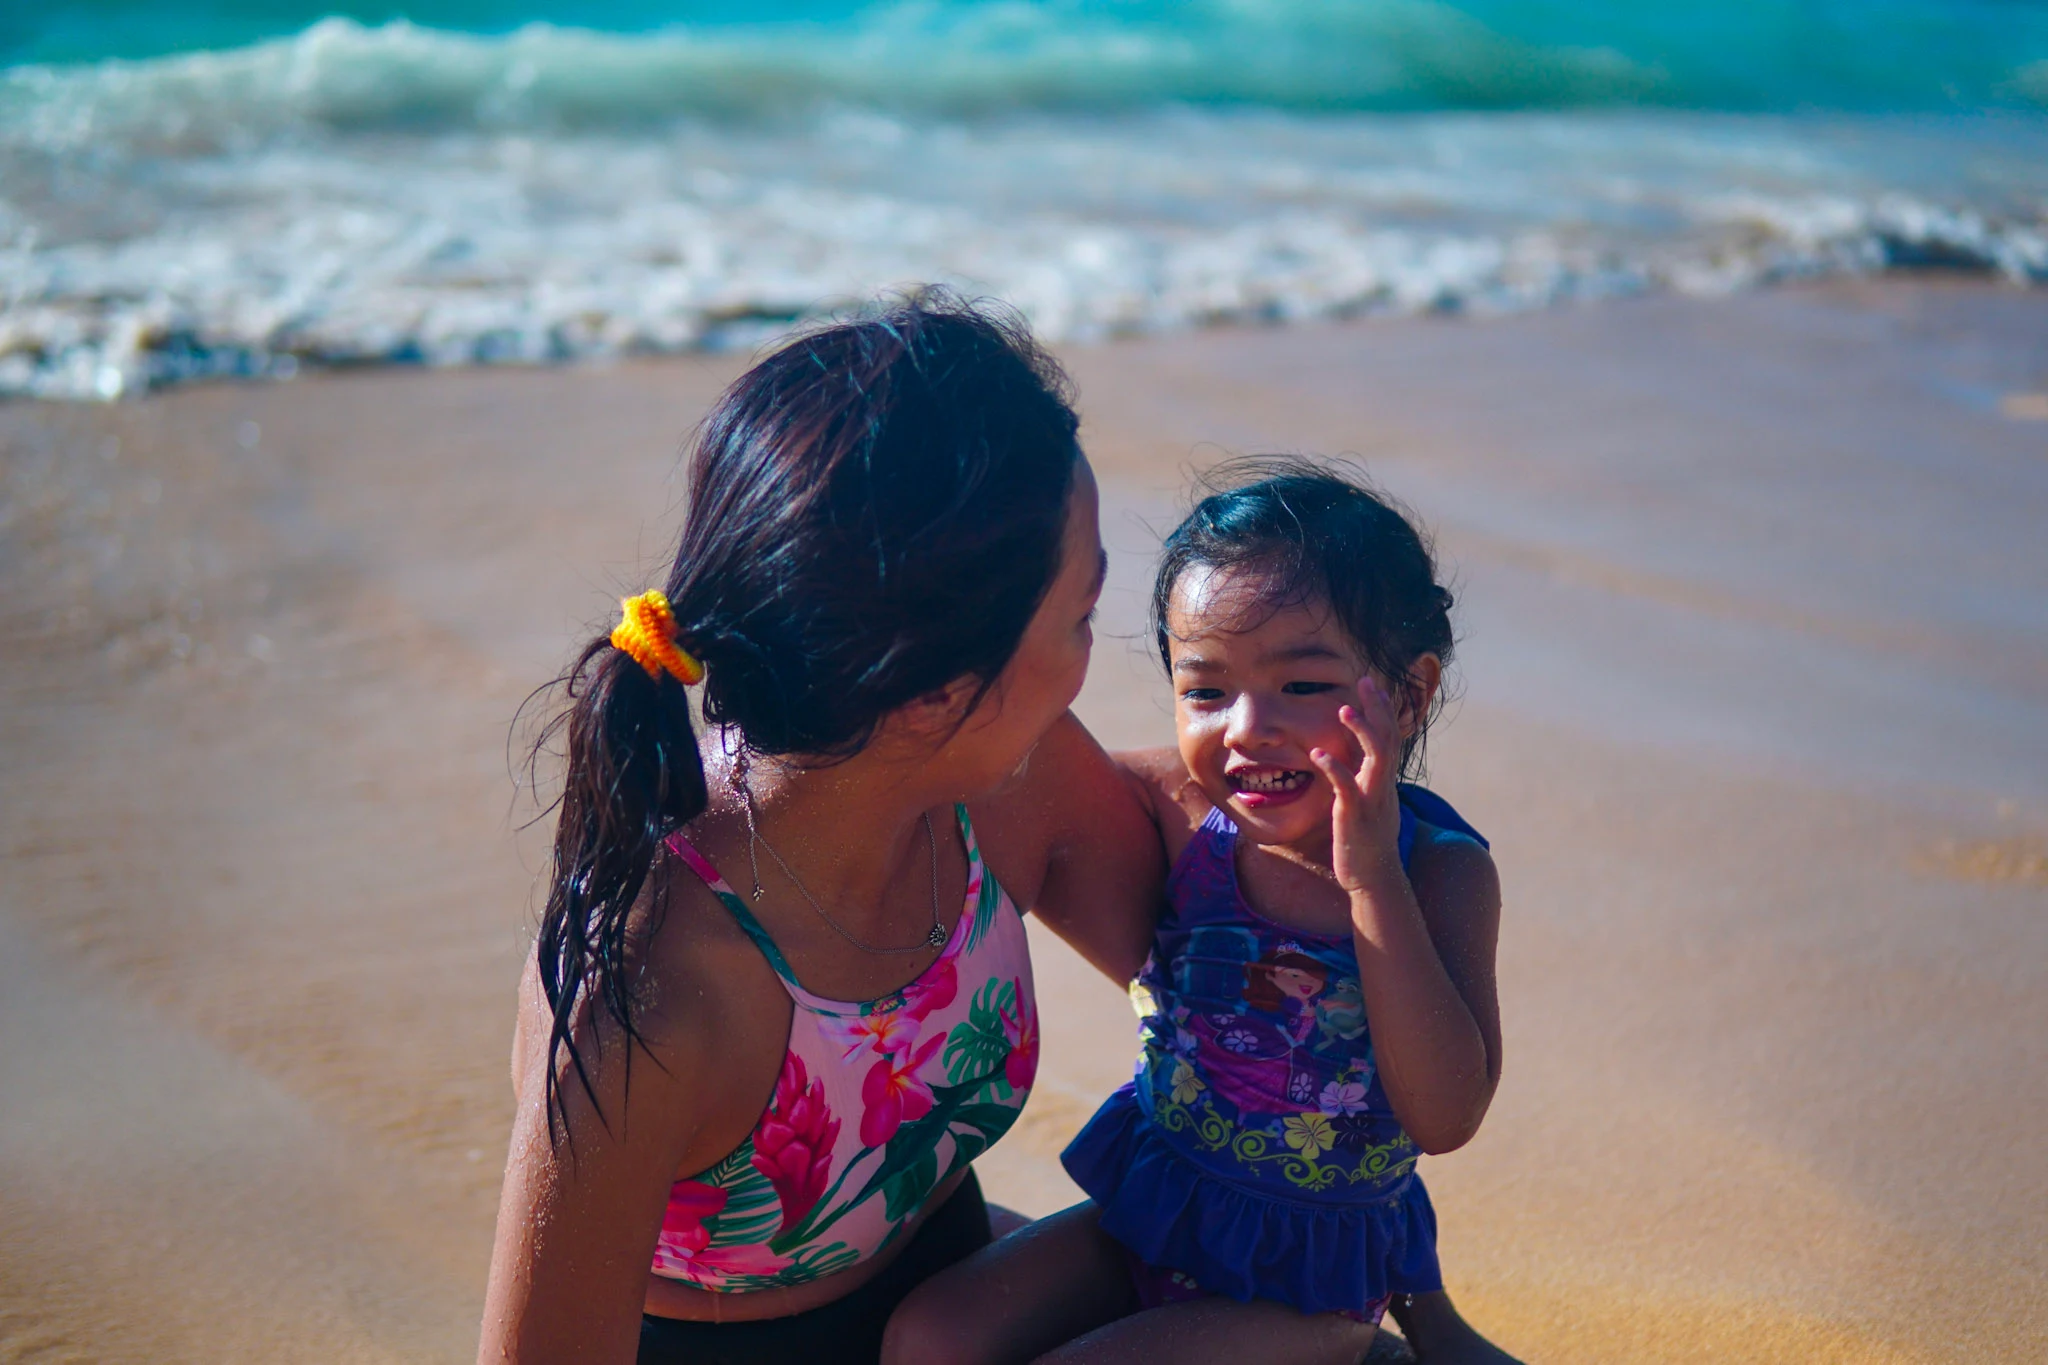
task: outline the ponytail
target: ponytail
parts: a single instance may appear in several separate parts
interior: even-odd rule
[[[555,1064],[563,1050],[594,1106],[598,1096],[574,1031],[580,1006],[600,1012],[621,1031],[628,1069],[632,1046],[640,1041],[629,964],[631,917],[663,840],[695,818],[707,805],[707,790],[684,687],[670,672],[652,674],[608,638],[590,643],[562,681],[571,705],[559,721],[566,740],[567,780],[559,802],[551,880],[536,942],[539,979],[551,1013],[545,1092],[551,1132],[557,1120],[568,1130]],[[601,1053],[603,1029],[587,1035]]]
[[[619,632],[588,647],[561,681],[568,701],[534,749],[566,749],[552,873],[537,943],[538,975],[551,1012],[547,1089],[550,1124],[567,1122],[556,1077],[562,1052],[594,1104],[597,1097],[577,1032],[593,1047],[618,1036],[628,1056],[642,1037],[636,1022],[635,958],[659,923],[661,901],[634,917],[664,841],[705,810],[706,785],[683,682],[702,679],[702,717],[754,752],[817,766],[857,753],[892,711],[965,677],[989,687],[1006,666],[1057,572],[1079,452],[1065,377],[1014,316],[927,291],[865,318],[801,335],[742,374],[703,419],[693,446],[687,520],[663,589],[630,602]]]

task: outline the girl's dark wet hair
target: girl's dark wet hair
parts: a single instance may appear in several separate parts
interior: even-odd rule
[[[1326,602],[1376,672],[1398,686],[1413,685],[1415,661],[1432,653],[1448,668],[1455,645],[1450,619],[1453,595],[1438,582],[1433,549],[1406,513],[1388,497],[1340,467],[1297,457],[1261,456],[1230,461],[1209,471],[1201,482],[1208,491],[1166,539],[1150,605],[1153,628],[1162,663],[1171,669],[1169,611],[1175,587],[1190,568],[1252,569],[1270,576],[1271,586],[1258,605],[1271,611],[1302,603]],[[1419,771],[1427,731],[1444,701],[1441,689],[1403,749],[1402,776]]]
[[[685,528],[664,585],[684,648],[704,663],[702,714],[753,752],[824,764],[861,750],[890,712],[965,677],[977,680],[976,706],[1010,659],[1057,573],[1079,450],[1067,379],[1011,313],[929,290],[857,320],[819,328],[790,341],[738,378],[703,420],[694,440]],[[685,689],[670,677],[654,678],[600,635],[559,681],[570,701],[540,741],[567,749],[552,868],[537,944],[539,978],[552,1012],[547,1098],[551,1119],[562,1117],[555,1068],[564,1049],[592,1102],[597,1099],[577,1037],[578,1010],[602,1011],[623,1035],[628,1067],[638,1038],[628,930],[661,843],[705,810],[708,792]]]

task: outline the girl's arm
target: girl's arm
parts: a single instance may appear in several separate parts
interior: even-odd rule
[[[1319,748],[1310,757],[1334,787],[1332,867],[1348,895],[1362,987],[1379,1074],[1402,1126],[1427,1153],[1451,1151],[1467,1143],[1479,1128],[1498,1083],[1501,1051],[1494,960],[1500,905],[1499,883],[1491,858],[1478,845],[1452,834],[1419,835],[1412,857],[1414,880],[1399,862],[1397,773],[1402,739],[1397,707],[1370,676],[1359,684],[1359,704],[1339,711],[1361,752],[1353,763]]]
[[[694,1023],[648,1012],[652,1050],[636,1047],[627,1088],[624,1043],[616,1034],[604,1037],[602,1059],[597,1056],[598,1029],[580,1027],[577,1038],[597,1093],[595,1105],[565,1060],[559,1090],[569,1137],[550,1131],[544,1097],[549,1016],[532,963],[528,963],[513,1054],[517,1106],[492,1258],[478,1359],[480,1365],[552,1365],[573,1360],[628,1365],[635,1359],[649,1270],[670,1187],[697,1130],[687,1098],[701,1081],[699,1059],[710,1055]]]
[[[1121,985],[1134,978],[1147,956],[1164,884],[1165,860],[1145,783],[1119,767],[1071,713],[1055,724],[1033,752],[1018,781],[982,805],[996,818],[989,826],[1027,831],[1033,846],[1043,850],[1042,879],[1035,888],[1019,880],[1012,892],[1034,892],[1022,903],[1089,962]]]

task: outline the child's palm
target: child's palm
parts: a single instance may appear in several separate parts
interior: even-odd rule
[[[1340,885],[1348,891],[1360,890],[1388,857],[1398,861],[1399,820],[1397,783],[1403,737],[1396,703],[1370,674],[1357,684],[1357,704],[1341,707],[1338,717],[1352,738],[1351,753],[1335,754],[1323,749],[1312,750],[1311,759],[1334,788],[1332,843],[1332,869]]]

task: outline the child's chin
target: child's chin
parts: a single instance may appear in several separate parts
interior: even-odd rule
[[[1292,844],[1328,827],[1330,816],[1327,802],[1319,802],[1311,792],[1284,804],[1248,803],[1234,796],[1227,809],[1244,836],[1259,844]]]

